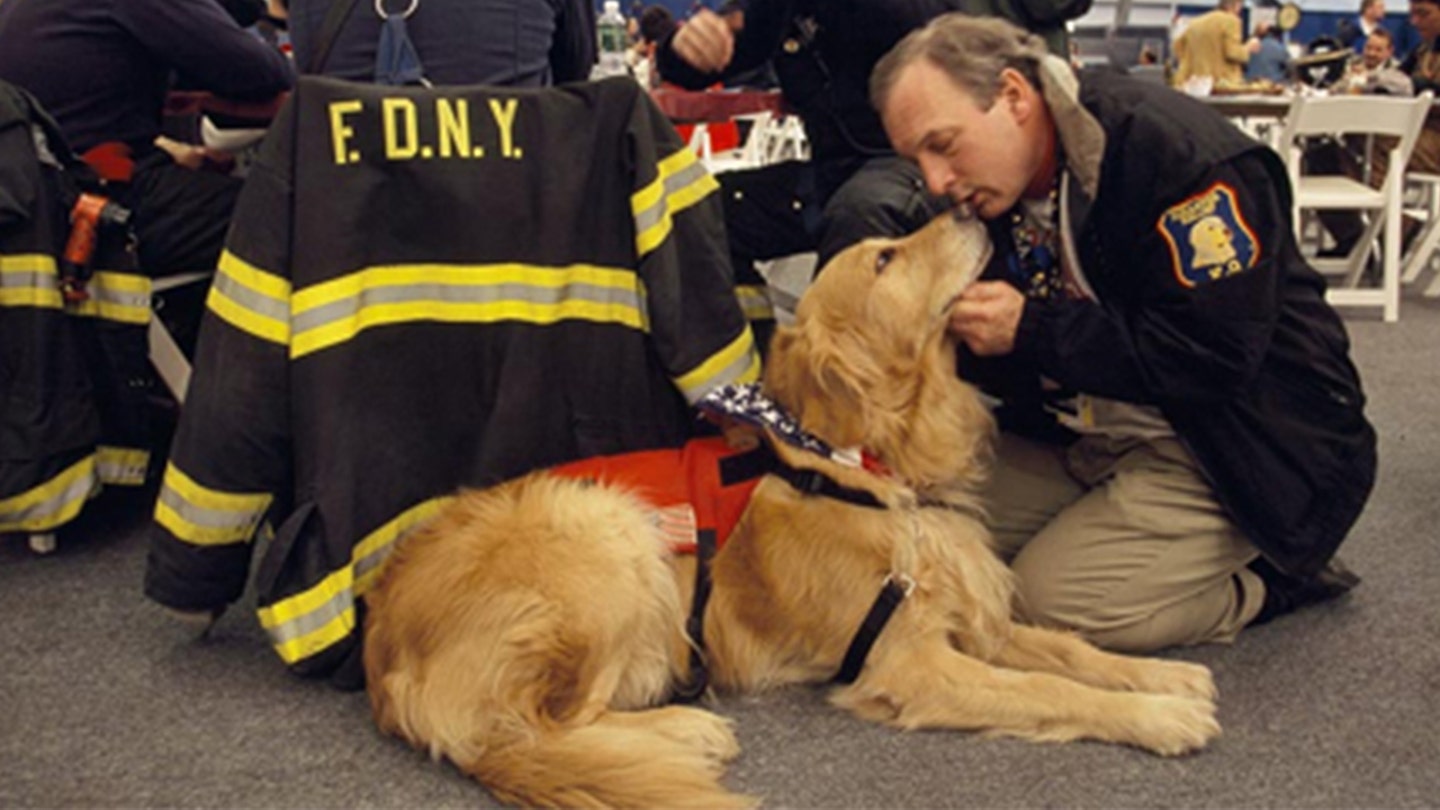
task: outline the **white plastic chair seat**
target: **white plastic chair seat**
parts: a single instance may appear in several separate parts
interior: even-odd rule
[[[1348,177],[1334,176],[1309,176],[1300,178],[1295,190],[1297,199],[1303,209],[1376,209],[1385,207],[1386,198],[1383,193]]]

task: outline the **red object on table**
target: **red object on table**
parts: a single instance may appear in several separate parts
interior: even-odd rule
[[[742,115],[765,112],[781,115],[786,111],[780,91],[728,90],[689,91],[667,88],[661,88],[651,92],[651,96],[664,114],[675,123],[724,122]]]
[[[188,116],[208,112],[232,116],[236,118],[266,121],[272,120],[290,94],[281,93],[270,99],[255,101],[244,101],[220,97],[207,91],[188,91],[172,90],[167,94],[162,113],[167,116]]]

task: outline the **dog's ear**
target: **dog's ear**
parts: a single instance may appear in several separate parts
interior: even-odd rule
[[[862,394],[862,382],[854,372],[832,335],[813,320],[801,326],[781,326],[774,335],[765,367],[764,387],[766,394],[798,419],[804,429],[838,448],[859,445],[865,436],[864,398]]]

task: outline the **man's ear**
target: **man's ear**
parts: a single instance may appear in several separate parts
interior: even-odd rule
[[[1006,104],[1017,123],[1023,123],[1034,114],[1037,93],[1021,73],[1013,68],[1003,68],[1000,77],[1000,84],[995,103]]]

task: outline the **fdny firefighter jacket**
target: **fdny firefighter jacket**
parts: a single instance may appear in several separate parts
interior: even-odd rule
[[[145,329],[150,317],[150,280],[132,271],[123,228],[102,228],[85,276],[73,276],[84,294],[64,296],[61,258],[70,230],[68,215],[80,190],[99,192],[98,182],[70,151],[55,124],[28,93],[0,81],[0,532],[48,533],[74,518],[101,484],[141,484],[148,466],[144,382],[147,372]]]
[[[694,424],[688,405],[716,386],[758,377],[759,359],[732,286],[715,184],[636,83],[623,79],[549,89],[381,87],[306,77],[276,120],[242,196],[208,304],[192,384],[157,503],[145,592],[163,604],[187,610],[216,609],[241,595],[256,533],[265,523],[278,527],[256,570],[260,619],[282,659],[301,674],[331,674],[359,651],[359,596],[372,584],[393,542],[433,513],[455,487],[487,485],[572,459],[682,444]]]

